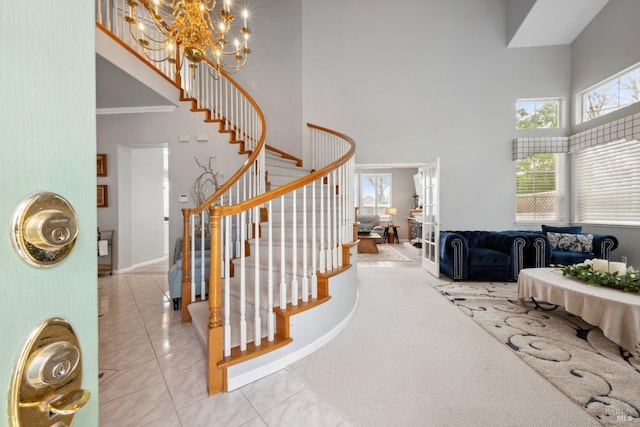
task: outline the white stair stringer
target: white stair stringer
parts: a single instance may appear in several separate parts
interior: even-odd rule
[[[310,309],[301,311],[289,317],[289,329],[292,342],[275,350],[227,368],[227,386],[230,391],[269,375],[306,356],[326,344],[346,326],[354,315],[358,300],[357,281],[357,269],[353,266],[329,278],[330,299]],[[311,219],[314,196],[309,185],[305,194],[301,188],[296,193],[296,209],[294,213],[291,193],[284,196],[284,213],[280,212],[281,200],[276,198],[272,204],[270,221],[272,225],[272,263],[273,307],[277,309],[280,305],[281,265],[281,214],[285,215],[285,231],[284,235],[286,302],[291,303],[291,288],[294,281],[292,261],[293,257],[293,216],[296,216],[296,276],[299,301],[302,297],[304,275],[303,252],[304,216],[302,212],[304,199],[306,194],[307,223],[306,228],[307,240],[311,240],[312,230]],[[258,266],[254,256],[246,256],[243,263],[239,258],[233,259],[235,275],[227,281],[222,280],[223,287],[229,284],[230,302],[231,346],[236,347],[240,342],[240,296],[241,264],[244,264],[245,297],[244,306],[247,342],[254,341],[255,291],[255,272],[258,267],[259,295],[260,337],[267,337],[269,265],[268,250],[268,223],[264,221],[261,225],[261,231]],[[283,159],[266,151],[266,168],[271,190],[291,182],[310,173],[308,169],[297,167],[294,161]],[[197,334],[206,350],[209,313],[207,301],[190,304],[188,308]],[[315,199],[316,215],[316,243],[320,245],[320,200],[328,191],[326,185],[316,183]],[[309,246],[307,250],[307,280],[311,274],[313,252]],[[249,239],[252,255],[255,251],[255,239]],[[327,248],[329,237],[325,233],[323,248]],[[351,247],[351,258],[355,259],[356,247]],[[222,312],[223,323],[226,318]]]

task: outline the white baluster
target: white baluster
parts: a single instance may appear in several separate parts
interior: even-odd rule
[[[292,225],[292,238],[293,242],[292,247],[292,275],[293,277],[291,287],[291,302],[292,306],[298,306],[298,290],[297,267],[297,191],[293,189],[292,196],[292,208],[293,212]]]
[[[259,347],[261,343],[261,329],[260,306],[260,246],[259,242],[260,240],[258,227],[260,225],[258,221],[259,217],[259,207],[254,207],[255,211],[254,218],[256,219],[254,223],[254,240],[255,238],[254,249],[255,253],[254,258],[255,262],[254,275],[254,304],[255,308],[254,315],[254,344]]]
[[[321,178],[320,187],[320,207],[319,211],[320,221],[319,251],[319,270],[322,274],[326,272],[326,257],[324,247],[325,242],[324,239],[324,188],[323,190],[324,181],[323,183],[324,178]]]
[[[268,339],[271,343],[274,339],[275,331],[275,314],[273,310],[273,227],[272,204],[271,199],[268,203],[268,245]]]
[[[309,294],[308,266],[308,247],[307,224],[307,184],[303,188],[303,205],[302,209],[303,217],[303,266],[302,289],[302,298],[303,302],[307,302]]]
[[[205,277],[205,230],[205,210],[203,210],[200,215],[201,232],[200,237],[200,295],[204,300],[206,282]]]
[[[315,299],[317,296],[317,275],[318,267],[317,262],[319,255],[317,251],[318,245],[317,247],[316,230],[317,226],[316,217],[316,181],[312,181],[312,222],[311,226],[312,232],[312,261],[311,284],[311,297]]]
[[[224,353],[225,357],[229,357],[231,354],[231,324],[230,315],[231,311],[230,300],[230,247],[232,243],[230,238],[231,234],[231,217],[222,217],[224,233],[224,269],[224,314],[225,318],[224,323]]]
[[[284,310],[286,307],[287,294],[285,272],[286,274],[286,266],[285,262],[286,258],[285,249],[285,217],[284,196],[280,196],[281,222],[281,243],[280,241],[281,249],[281,271],[280,294],[280,308]]]
[[[190,215],[191,229],[191,238],[190,240],[191,252],[190,256],[191,260],[191,276],[190,274],[191,282],[190,284],[191,288],[191,302],[195,302],[195,283],[196,285],[195,278],[195,218],[196,220],[195,214]]]
[[[241,351],[245,351],[247,347],[247,335],[246,312],[246,274],[245,245],[241,243],[240,260],[240,347]],[[246,229],[244,226],[246,215],[246,211],[242,211],[240,215],[242,225],[241,232],[241,241],[246,242]]]

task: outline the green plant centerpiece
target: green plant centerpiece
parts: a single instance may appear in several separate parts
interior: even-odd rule
[[[617,271],[612,273],[608,272],[594,270],[593,265],[588,259],[584,263],[561,267],[562,276],[572,276],[577,278],[592,286],[603,286],[621,290],[627,292],[633,292],[640,293],[640,271],[633,267],[628,267],[625,274],[620,274]]]

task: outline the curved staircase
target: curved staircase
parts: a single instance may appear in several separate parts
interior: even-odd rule
[[[97,28],[118,41],[122,47],[164,76],[180,89],[180,100],[191,100],[193,111],[205,113],[205,122],[218,123],[220,133],[229,133],[229,142],[239,144],[239,153],[249,157],[242,167],[201,206],[183,210],[182,318],[193,325],[208,355],[208,388],[210,394],[231,390],[263,377],[303,357],[326,343],[348,323],[357,305],[357,273],[352,261],[356,256],[352,194],[354,142],[347,135],[309,124],[312,164],[310,168],[302,168],[302,161],[264,143],[266,127],[263,115],[254,100],[227,74],[216,69],[217,79],[213,81],[207,68],[215,65],[202,63],[194,74],[189,70],[175,74],[163,64],[152,64],[134,50],[138,46],[123,33],[121,0],[99,0],[97,4]],[[196,256],[209,259],[209,276],[194,277]],[[203,294],[196,296],[196,281],[200,281]],[[210,252],[196,250],[205,246],[205,239],[209,240]],[[146,2],[142,2],[139,13],[146,13]]]

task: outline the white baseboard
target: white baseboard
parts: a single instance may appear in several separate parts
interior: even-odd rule
[[[163,256],[163,257],[152,260],[142,262],[122,269],[114,270],[113,271],[114,274],[121,274],[129,272],[136,269],[137,268],[156,263],[163,261],[168,261],[168,256]],[[169,267],[167,264],[167,272]]]

